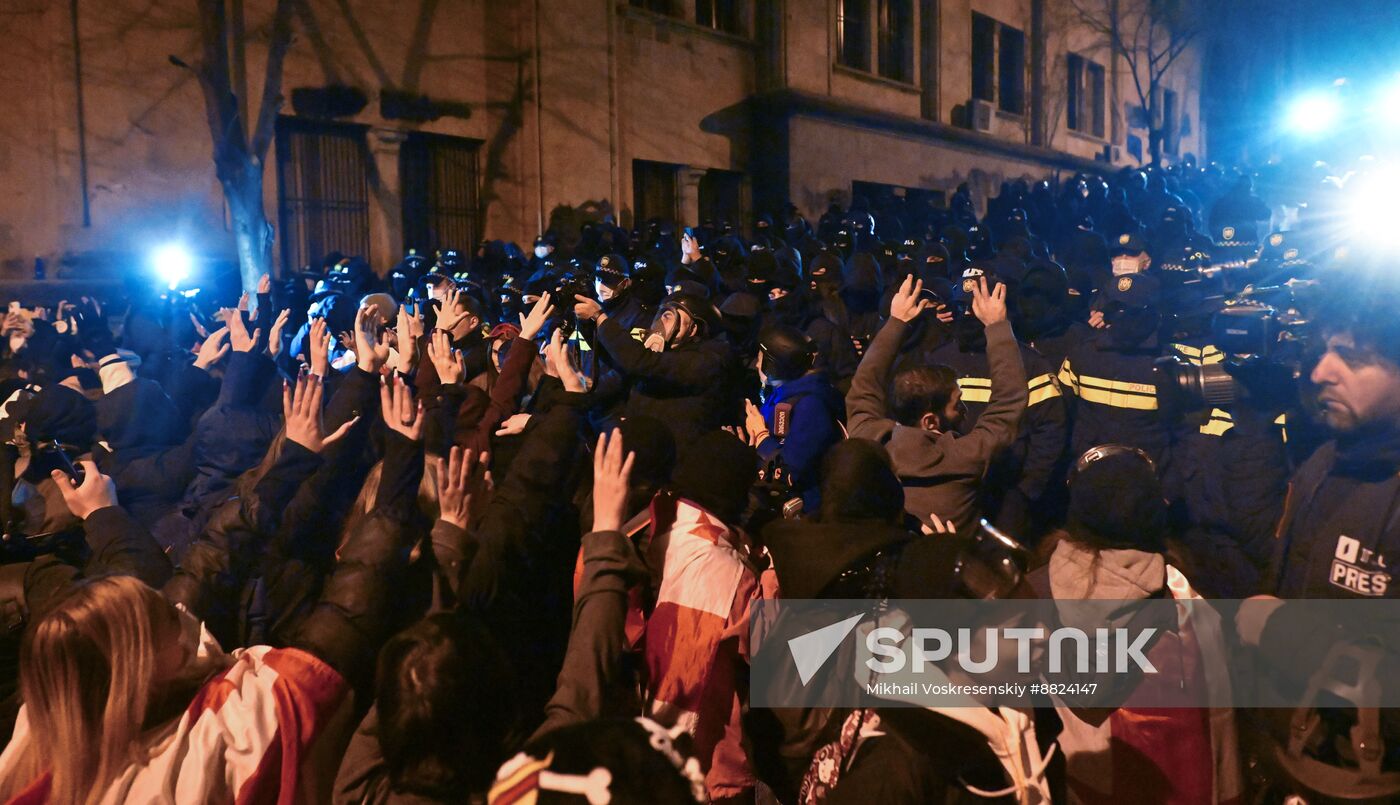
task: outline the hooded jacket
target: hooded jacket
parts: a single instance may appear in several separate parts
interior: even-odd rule
[[[779,406],[791,406],[788,430],[784,437],[770,436],[757,446],[760,457],[767,463],[780,456],[792,476],[794,488],[803,498],[805,511],[816,511],[819,505],[820,463],[827,449],[844,437],[842,421],[845,415],[844,400],[823,373],[810,373],[777,387],[764,403],[761,410],[768,428],[775,427],[775,414]]]
[[[876,440],[886,447],[905,492],[905,510],[927,525],[932,514],[952,520],[960,533],[969,533],[979,514],[977,500],[982,480],[995,454],[1013,443],[1028,399],[1026,372],[1009,322],[1003,321],[987,327],[987,354],[991,384],[989,403],[968,435],[934,432],[902,425],[887,417],[887,388],[890,372],[907,327],[905,322],[891,318],[872,342],[856,373],[846,401],[850,437]]]
[[[1070,802],[1093,803],[1132,800],[1158,803],[1239,802],[1243,792],[1233,709],[1205,706],[1211,702],[1229,702],[1228,650],[1219,615],[1197,596],[1184,576],[1166,563],[1162,554],[1130,549],[1093,550],[1066,538],[1057,544],[1048,564],[1049,593],[1057,600],[1138,601],[1154,597],[1195,600],[1195,606],[1179,607],[1176,628],[1155,641],[1145,654],[1159,673],[1143,679],[1123,704],[1100,722],[1060,704],[1057,708],[1064,727],[1058,739],[1067,759],[1067,785]],[[1133,708],[1134,699],[1143,695],[1158,706]],[[1153,781],[1150,795],[1139,787],[1147,780]],[[1164,708],[1159,703],[1175,698],[1176,707]],[[1189,698],[1200,698],[1201,707],[1189,707]],[[1124,624],[1095,622],[1096,627]]]

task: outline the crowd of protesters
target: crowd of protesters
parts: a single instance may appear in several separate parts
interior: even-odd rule
[[[1285,599],[1396,596],[1388,569],[1400,556],[1400,292],[1333,253],[1318,202],[1286,232],[1243,174],[1189,167],[1005,184],[980,214],[965,186],[938,209],[858,202],[807,222],[793,207],[746,222],[590,222],[577,232],[543,232],[529,253],[501,241],[419,255],[377,274],[362,258],[335,254],[223,308],[154,290],[39,309],[16,299],[4,320],[0,486],[5,542],[0,574],[1,799],[11,802],[782,802],[1240,802],[1296,787],[1252,750],[1239,714],[1217,710],[969,709],[918,714],[871,708],[760,712],[747,704],[750,612],[758,599],[1037,597],[1126,600],[1274,595],[1264,613],[1224,626],[1187,617],[1150,655],[1182,691],[1202,686],[1209,654],[1242,643],[1296,685],[1317,671],[1298,649],[1365,638],[1331,623],[1303,633],[1268,628]],[[1343,729],[1292,749],[1327,767],[1384,778],[1400,741],[1352,758]],[[1268,331],[1251,354],[1219,343],[1212,319],[1228,298]],[[988,530],[1019,542],[1018,564],[967,572]],[[1232,398],[1180,399],[1198,374],[1235,388]]]

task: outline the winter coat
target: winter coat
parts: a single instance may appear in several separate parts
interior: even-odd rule
[[[1188,581],[1159,554],[1135,550],[1094,550],[1064,538],[1056,545],[1048,567],[1049,593],[1057,600],[1135,601],[1164,595],[1177,600],[1194,600],[1190,606],[1178,606],[1177,630],[1163,634],[1145,653],[1158,674],[1143,676],[1136,689],[1104,720],[1083,716],[1061,703],[1057,708],[1064,727],[1058,739],[1067,759],[1069,802],[1090,804],[1132,801],[1147,803],[1228,803],[1241,801],[1243,790],[1234,714],[1230,706],[1228,653],[1220,616],[1193,592]],[[1095,628],[1114,625],[1096,621]],[[1156,703],[1134,706],[1134,701]]]
[[[900,424],[887,417],[886,390],[892,365],[906,329],[906,323],[892,318],[872,342],[855,376],[846,401],[850,437],[873,439],[886,447],[905,492],[905,510],[926,524],[933,515],[952,520],[960,533],[970,533],[978,515],[977,500],[983,478],[995,454],[1013,443],[1029,396],[1025,369],[1009,322],[999,322],[987,328],[987,350],[991,383],[988,406],[968,435],[935,432]]]
[[[763,404],[761,410],[770,433],[775,426],[775,413],[780,405],[790,407],[788,431],[782,438],[772,435],[756,446],[760,456],[766,463],[780,458],[790,475],[795,492],[802,497],[805,511],[814,512],[819,508],[820,465],[826,450],[844,438],[845,407],[843,399],[823,373],[811,373],[778,386]]]

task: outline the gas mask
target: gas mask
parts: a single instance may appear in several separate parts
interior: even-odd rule
[[[689,334],[692,324],[688,315],[675,306],[665,306],[657,313],[650,326],[643,343],[647,349],[659,353],[679,346]]]
[[[1150,259],[1145,256],[1137,255],[1120,255],[1112,258],[1112,273],[1114,277],[1130,274],[1140,273],[1146,269]]]

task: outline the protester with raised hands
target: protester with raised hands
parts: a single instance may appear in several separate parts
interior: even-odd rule
[[[991,379],[990,402],[974,428],[966,436],[958,436],[957,425],[963,413],[956,371],[946,366],[911,366],[889,377],[908,326],[934,304],[922,295],[923,282],[908,275],[891,301],[890,317],[868,349],[858,369],[846,400],[850,437],[871,439],[884,445],[905,488],[907,511],[927,525],[929,512],[937,511],[952,521],[961,533],[971,533],[978,514],[975,500],[993,455],[1013,442],[1028,397],[1024,365],[1007,317],[1004,284],[988,289],[985,278],[972,287],[972,311],[985,327]]]
[[[316,800],[327,790],[334,767],[314,759],[341,738],[329,730],[350,701],[350,684],[387,634],[387,590],[398,583],[406,551],[400,533],[367,529],[351,539],[324,585],[321,600],[295,629],[287,648],[256,644],[226,654],[195,618],[231,609],[240,595],[242,575],[262,549],[288,492],[318,459],[317,452],[344,436],[348,426],[326,434],[322,419],[323,381],[306,375],[283,391],[287,435],[279,456],[246,498],[228,502],[239,524],[206,533],[168,588],[181,606],[172,606],[159,592],[131,577],[109,577],[83,583],[36,623],[21,655],[20,682],[25,702],[8,746],[0,759],[0,796],[53,802],[214,800],[233,796],[275,800],[278,791],[296,790]],[[100,512],[102,478],[89,466],[92,487],[69,490],[79,509]],[[380,495],[385,512],[402,504],[402,499]],[[402,479],[384,479],[387,486],[403,488]],[[419,449],[405,439],[408,453]]]

